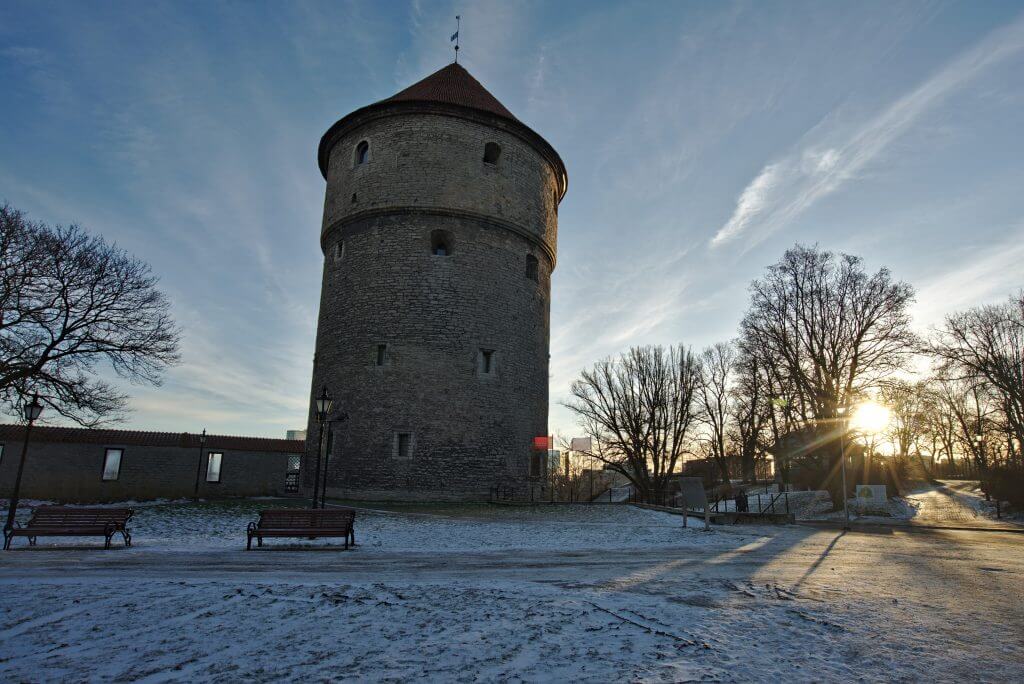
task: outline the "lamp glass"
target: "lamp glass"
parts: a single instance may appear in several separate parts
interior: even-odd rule
[[[316,405],[317,413],[321,420],[330,412],[333,404],[333,400],[327,392],[326,386],[324,387],[320,396],[316,400]]]
[[[39,403],[37,398],[33,397],[32,402],[24,406],[24,414],[27,421],[32,422],[40,417],[43,406]]]

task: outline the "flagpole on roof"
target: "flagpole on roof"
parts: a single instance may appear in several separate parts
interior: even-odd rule
[[[458,64],[459,37],[460,27],[460,15],[456,15],[457,25],[457,29],[455,33],[450,37],[450,42],[455,42],[454,51],[455,49],[455,63]]]

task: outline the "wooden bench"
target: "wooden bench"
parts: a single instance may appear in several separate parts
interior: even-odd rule
[[[247,550],[251,549],[252,539],[256,538],[259,546],[263,546],[263,538],[282,537],[302,538],[345,537],[345,549],[354,544],[354,527],[355,510],[348,508],[326,508],[324,509],[271,509],[260,511],[259,521],[250,522],[247,529]]]
[[[21,536],[28,537],[29,545],[35,545],[37,536],[103,536],[105,540],[105,548],[110,549],[112,536],[118,532],[123,536],[126,546],[131,546],[131,535],[126,525],[133,515],[133,508],[85,508],[50,506],[40,506],[35,509],[30,520],[23,526],[16,521],[13,529],[5,531],[4,550],[8,550],[14,537]]]

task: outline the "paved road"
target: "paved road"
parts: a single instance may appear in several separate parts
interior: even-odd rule
[[[979,511],[979,505],[983,498],[977,480],[941,480],[939,485],[908,495],[907,498],[919,507],[911,522],[915,524],[932,525],[948,525],[972,527],[1003,527],[1009,529],[1020,527],[1011,522],[996,520]]]

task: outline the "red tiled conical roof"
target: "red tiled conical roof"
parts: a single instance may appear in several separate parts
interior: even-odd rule
[[[413,101],[428,102],[438,102],[462,106],[484,111],[509,119],[517,120],[511,112],[503,105],[478,81],[464,68],[456,63],[452,63],[381,102]]]

